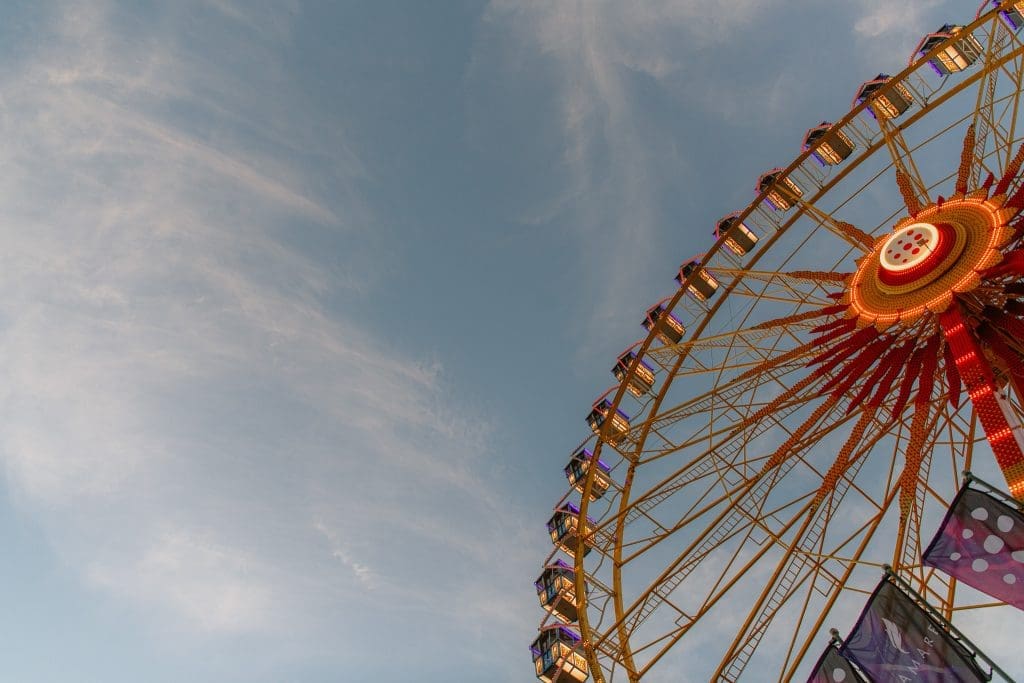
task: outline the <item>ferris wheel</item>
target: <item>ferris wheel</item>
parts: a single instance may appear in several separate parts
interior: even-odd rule
[[[617,383],[595,402],[587,419],[595,435],[572,451],[564,470],[570,487],[547,523],[554,548],[535,584],[545,614],[531,651],[541,681],[725,680],[804,680],[831,628],[851,622],[886,564],[954,624],[1024,624],[1021,614],[921,564],[920,555],[969,470],[1001,483],[1017,498],[1024,498],[1024,257],[1024,113],[1021,109],[1024,51],[1024,2],[986,2],[971,22],[945,25],[922,39],[901,73],[877,76],[854,88],[853,106],[842,118],[810,127],[795,161],[765,173],[756,181],[754,202],[716,222],[705,253],[684,261],[676,277],[678,289],[642,315],[646,336],[620,354],[612,370]]]

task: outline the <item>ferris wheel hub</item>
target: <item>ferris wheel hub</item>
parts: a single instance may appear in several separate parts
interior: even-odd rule
[[[922,285],[942,272],[941,266],[946,263],[958,242],[956,229],[948,223],[916,222],[896,230],[883,244],[879,252],[879,279],[883,285],[898,286],[918,282]]]
[[[942,313],[952,302],[954,294],[972,290],[982,282],[978,272],[995,265],[1003,258],[999,249],[1009,241],[1012,231],[1006,224],[1016,212],[1002,206],[1003,197],[989,198],[978,193],[959,196],[925,207],[913,217],[908,216],[896,223],[891,234],[875,243],[875,247],[861,260],[849,283],[845,300],[849,305],[848,313],[862,325],[874,325],[882,330],[894,325],[911,325],[928,313]]]

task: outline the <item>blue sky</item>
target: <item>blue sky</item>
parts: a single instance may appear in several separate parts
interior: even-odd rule
[[[791,160],[807,127],[843,115],[860,81],[902,67],[919,37],[948,20],[968,21],[976,9],[951,0],[821,2],[653,0],[649,2],[327,2],[214,0],[175,2],[13,2],[0,7],[0,236],[1,474],[0,648],[2,681],[520,681],[532,677],[527,648],[540,617],[531,585],[548,550],[543,525],[564,488],[562,462],[584,435],[588,404],[610,384],[614,356],[639,336],[643,310],[670,291],[678,263],[708,245],[714,219],[749,202],[759,173]]]

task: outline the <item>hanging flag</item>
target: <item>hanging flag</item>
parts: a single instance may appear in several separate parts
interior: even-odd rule
[[[923,563],[937,568],[980,591],[1024,610],[1024,515],[1016,508],[982,491],[965,486],[956,497],[939,530],[923,555]]]
[[[861,683],[865,680],[858,674],[850,663],[840,653],[834,643],[830,643],[818,661],[807,683]]]
[[[852,632],[842,646],[841,654],[853,662],[873,680],[900,683],[945,683],[954,681],[968,683],[988,681],[990,677],[981,671],[973,656],[937,621],[886,577],[875,590]]]

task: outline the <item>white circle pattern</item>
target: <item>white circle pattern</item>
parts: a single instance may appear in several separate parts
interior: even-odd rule
[[[1006,540],[996,533],[983,534],[984,540],[981,545],[984,552],[993,557],[987,559],[975,556],[971,563],[971,569],[975,572],[981,574],[991,569],[1000,573],[1002,582],[1009,586],[1015,586],[1020,579],[1016,570],[1004,566],[1000,566],[1003,562],[998,556],[1006,550]],[[1001,534],[1005,534],[1014,529],[1015,523],[1009,515],[999,515],[995,520],[995,526]],[[990,511],[983,507],[976,507],[970,511],[970,517],[984,525],[989,524]],[[1024,565],[1024,549],[1011,551],[1010,557],[1019,564]],[[962,527],[960,533],[961,539],[969,540],[975,537],[975,530],[967,527]],[[964,554],[957,550],[949,554],[949,561],[958,562],[964,559]],[[991,526],[981,526],[979,530],[987,532],[991,530]],[[977,551],[973,551],[967,555],[969,559]],[[995,565],[991,564],[990,560],[995,560]]]
[[[926,260],[939,241],[939,231],[934,225],[927,223],[915,223],[890,236],[883,246],[880,259],[883,268],[894,273],[907,270]]]
[[[983,544],[985,551],[991,554],[995,554],[1001,552],[1005,546],[1005,542],[999,537],[995,535],[989,535],[985,540]]]

